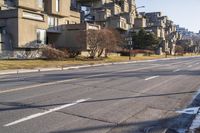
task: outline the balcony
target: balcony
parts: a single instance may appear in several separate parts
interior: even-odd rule
[[[111,14],[111,10],[107,9],[103,10],[100,10],[93,13],[95,17],[95,21],[106,21],[109,16],[110,18]]]
[[[124,31],[128,30],[129,26],[127,23],[126,19],[120,16],[112,16],[114,17],[110,17],[108,20],[107,25],[108,27],[112,27],[120,30],[126,30]]]
[[[121,13],[122,11],[121,12],[121,7],[117,4],[113,3],[110,3],[106,4],[106,7],[111,10],[112,15],[117,15]]]

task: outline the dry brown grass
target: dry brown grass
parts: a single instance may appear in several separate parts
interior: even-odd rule
[[[17,69],[27,69],[42,68],[61,67],[72,66],[76,65],[93,64],[105,63],[112,62],[119,62],[128,61],[129,59],[129,57],[127,56],[111,56],[111,57],[104,59],[92,60],[94,59],[80,58],[80,57],[76,59],[67,59],[63,61],[49,60],[0,60],[0,70]],[[165,58],[165,56],[163,54],[162,56],[158,55],[154,55],[150,56],[140,56],[132,57],[132,60],[137,60],[135,61],[142,60],[149,60],[154,59]],[[169,58],[175,56],[168,56]]]

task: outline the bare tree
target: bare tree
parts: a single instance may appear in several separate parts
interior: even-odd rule
[[[113,29],[108,29],[104,28],[106,29],[96,30],[87,30],[85,35],[83,34],[79,37],[80,43],[85,42],[88,48],[88,50],[90,58],[101,57],[104,51],[105,51],[105,55],[107,58],[107,52],[109,51],[113,51],[117,49],[122,42],[122,41],[121,37],[119,33]]]
[[[105,57],[107,57],[107,53],[110,52],[116,51],[122,43],[122,38],[118,31],[114,30],[116,29],[112,29],[104,28],[106,29],[102,29],[101,32],[101,33],[103,37],[103,41],[101,42],[104,42],[100,45],[99,52],[98,56],[100,57],[102,54],[104,50],[105,52]]]
[[[104,36],[101,31],[102,30],[88,30],[87,33],[87,43],[89,50],[89,54],[91,58],[95,58],[95,57],[97,54],[100,48],[100,47],[104,42]]]

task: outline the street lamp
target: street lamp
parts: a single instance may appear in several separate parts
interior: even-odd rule
[[[138,6],[140,7],[136,7],[136,9],[143,8],[145,8],[145,6]]]
[[[127,36],[126,40],[128,44],[129,52],[129,60],[131,60],[131,57],[132,53],[131,55],[132,51],[131,53],[133,43],[132,36],[130,34],[131,29],[130,26],[127,32]],[[145,8],[145,6],[138,6],[140,7],[136,7],[134,11],[133,9],[131,12],[132,15],[134,12],[135,10],[138,16],[137,9],[141,8]]]

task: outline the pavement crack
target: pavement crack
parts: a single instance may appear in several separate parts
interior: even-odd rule
[[[135,116],[140,113],[146,110],[147,108],[148,107],[144,107],[144,108],[140,110],[134,114],[129,117],[118,123],[107,131],[106,133],[109,133],[114,129],[121,125],[122,125],[128,120],[132,118],[136,118],[137,119]]]
[[[165,113],[165,114],[169,112],[173,112],[172,113],[176,111],[175,109],[170,109],[172,110],[160,108],[152,106],[148,105],[150,106],[147,106],[147,108],[157,110],[164,111]]]
[[[56,111],[59,113],[65,114],[66,115],[70,115],[82,118],[92,120],[98,121],[111,124],[115,125],[119,124],[117,123],[106,120],[99,119],[95,118],[93,118],[86,116],[76,114],[72,113],[69,113],[61,111]]]

